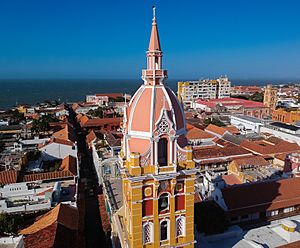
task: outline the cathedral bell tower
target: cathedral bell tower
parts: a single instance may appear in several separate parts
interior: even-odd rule
[[[125,235],[127,244],[129,248],[150,247],[194,247],[194,195],[195,165],[192,159],[192,148],[187,146],[186,131],[186,126],[182,107],[177,98],[170,88],[164,84],[167,77],[167,71],[162,68],[162,53],[156,20],[155,7],[153,7],[153,15],[151,36],[147,53],[147,69],[142,70],[142,78],[144,82],[134,95],[124,111],[123,129],[124,133],[121,155],[123,161],[122,176]]]

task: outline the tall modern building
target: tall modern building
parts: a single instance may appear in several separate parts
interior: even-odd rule
[[[166,86],[167,72],[162,66],[162,54],[154,7],[151,36],[147,53],[147,68],[142,71],[142,78],[144,82],[134,95],[125,110],[123,123],[124,133],[121,155],[123,159],[122,178],[124,217],[123,217],[126,246],[131,248],[148,247],[194,247],[194,183],[196,170],[192,157],[192,148],[187,146],[186,127],[183,110],[177,98],[170,88]]]
[[[178,82],[178,97],[183,104],[187,107],[191,107],[192,103],[199,99],[213,99],[226,98],[230,97],[231,89],[231,83],[226,75],[213,80],[209,79],[205,79],[196,81],[188,81]]]

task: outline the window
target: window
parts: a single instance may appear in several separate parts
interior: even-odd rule
[[[159,213],[163,211],[168,210],[169,206],[169,197],[168,193],[164,193],[160,195],[158,202]]]
[[[158,147],[158,162],[160,166],[167,166],[168,164],[168,142],[166,138],[162,138],[159,140]]]
[[[296,209],[293,207],[287,207],[289,208],[284,208],[283,212],[286,213],[292,212]]]
[[[185,236],[185,217],[183,216],[181,216],[177,218],[176,221],[176,234],[177,238],[179,236]]]
[[[161,241],[168,240],[168,222],[169,221],[165,220],[161,222],[160,227],[160,239]]]
[[[143,225],[143,243],[145,244],[154,242],[153,241],[153,224],[152,222],[148,222]]]
[[[266,212],[266,216],[269,217],[273,216],[278,215],[278,210],[273,210],[275,211],[268,211]]]

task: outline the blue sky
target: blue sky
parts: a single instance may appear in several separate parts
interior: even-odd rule
[[[299,16],[300,0],[187,0],[183,1],[167,0],[154,1],[146,0],[38,0],[1,0],[0,5],[0,78],[129,78],[139,78],[145,63],[145,53],[150,35],[152,12],[151,7],[155,1],[157,8],[157,16],[162,47],[164,54],[164,67],[169,70],[169,76],[173,79],[193,79],[203,77],[216,77],[224,73],[233,78],[249,79],[256,78],[300,78],[300,20]]]

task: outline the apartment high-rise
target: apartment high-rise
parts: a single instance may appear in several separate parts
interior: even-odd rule
[[[196,81],[188,81],[178,82],[178,98],[186,107],[190,107],[195,100],[202,99],[212,99],[225,98],[230,97],[231,87],[231,83],[226,75],[213,80],[209,79],[205,79]]]

